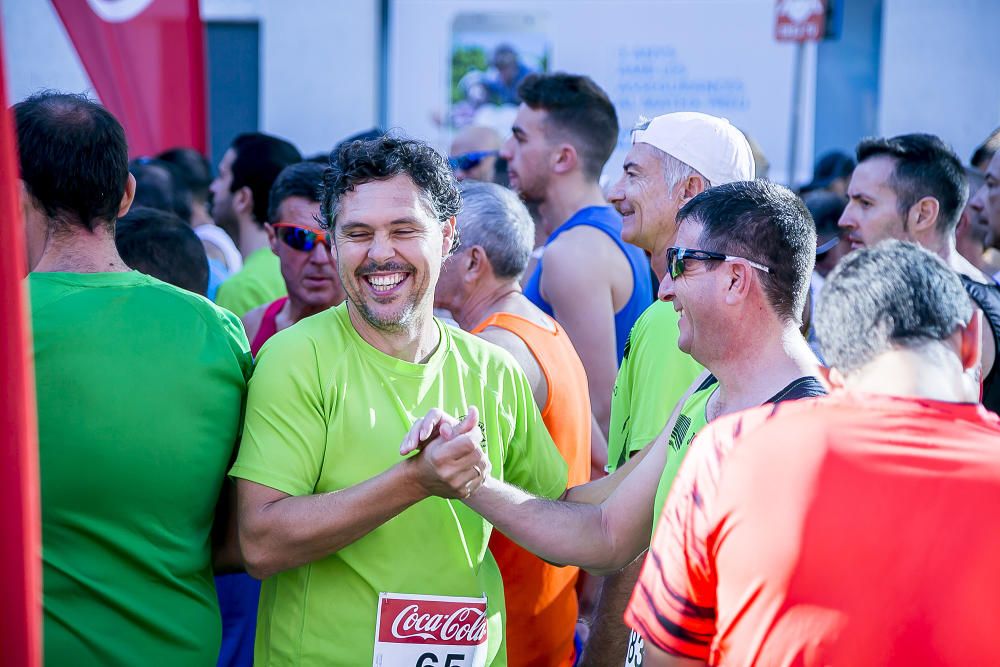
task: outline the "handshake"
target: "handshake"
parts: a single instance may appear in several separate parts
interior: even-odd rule
[[[420,452],[402,463],[407,466],[414,482],[420,486],[428,496],[438,496],[443,498],[468,499],[490,478],[491,466],[487,453],[481,445],[483,436],[478,426],[478,408],[470,405],[468,414],[460,421],[436,408],[430,410],[427,415],[414,423],[400,446],[400,455],[406,456],[415,451]]]

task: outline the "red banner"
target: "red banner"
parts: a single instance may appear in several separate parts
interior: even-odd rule
[[[131,156],[149,155],[174,146],[192,147],[204,153],[207,149],[204,31],[197,0],[52,0],[102,103],[122,122],[126,131]]]
[[[2,43],[0,43],[0,226],[6,247],[0,255],[0,375],[4,388],[0,408],[0,525],[0,597],[3,610],[0,626],[0,654],[4,665],[40,667],[42,651],[41,638],[41,552],[35,395],[25,293],[26,253],[17,177],[19,170],[11,119],[7,105]]]

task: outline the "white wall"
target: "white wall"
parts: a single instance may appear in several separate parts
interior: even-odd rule
[[[377,120],[378,66],[378,0],[274,0],[261,3],[261,123],[264,130],[292,138],[304,154],[331,150],[334,144],[347,136],[374,126]]]
[[[551,69],[588,74],[606,90],[618,109],[620,125],[627,131],[641,115],[650,117],[670,111],[697,110],[726,117],[757,139],[771,163],[771,179],[786,181],[794,45],[774,42],[774,0],[433,0],[396,0],[393,5],[391,28],[389,121],[413,135],[433,140],[439,148],[447,148],[449,133],[430,120],[445,107],[451,43],[451,24],[455,15],[462,12],[500,12],[536,14],[544,18],[551,44]],[[797,180],[808,181],[812,164],[815,75],[815,46],[808,46],[806,52]],[[663,83],[681,85],[688,83],[720,85],[722,93],[688,93],[657,88]],[[627,132],[604,172],[618,174],[628,139]],[[661,54],[648,58],[635,56],[635,49],[658,49]],[[648,73],[636,74],[635,66],[649,66]]]
[[[92,85],[82,65],[54,8],[48,0],[6,0],[0,3],[2,10],[2,23],[8,99],[12,103],[23,99],[33,93],[46,88],[68,92],[93,94]]]
[[[990,0],[884,0],[882,55],[880,74],[879,126],[881,135],[892,135],[911,132],[928,132],[936,134],[953,146],[964,163],[973,151],[1000,122],[1000,2]]]

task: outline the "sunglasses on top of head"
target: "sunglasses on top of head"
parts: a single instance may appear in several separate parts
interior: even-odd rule
[[[456,171],[466,171],[479,165],[484,159],[499,155],[499,150],[492,150],[490,151],[479,151],[471,152],[449,157],[448,162],[452,169]]]
[[[278,222],[272,225],[278,238],[286,245],[295,250],[306,252],[313,250],[317,243],[323,243],[328,250],[332,250],[332,244],[329,232],[291,223]]]
[[[754,268],[766,273],[770,273],[769,267],[763,265],[743,257],[731,256],[722,253],[678,247],[672,247],[667,250],[666,258],[669,275],[675,280],[685,273],[685,261],[720,261],[729,262],[740,261],[745,262]]]

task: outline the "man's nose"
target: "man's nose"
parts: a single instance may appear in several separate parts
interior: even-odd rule
[[[675,288],[675,282],[668,271],[664,276],[660,283],[657,296],[660,301],[670,302],[676,297]]]
[[[500,149],[499,153],[499,157],[505,160],[510,161],[512,158],[512,147],[514,140],[513,135],[504,142]]]

